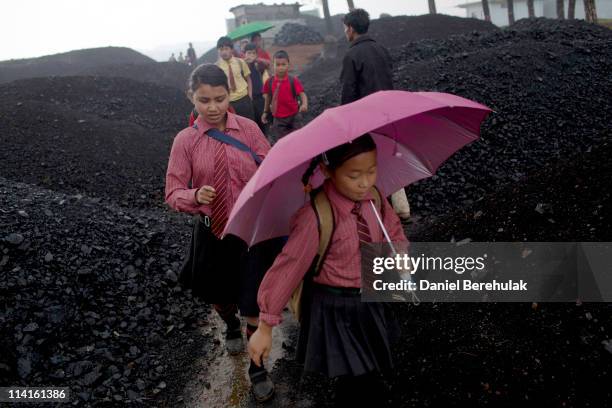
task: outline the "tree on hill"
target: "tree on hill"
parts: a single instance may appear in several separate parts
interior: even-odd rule
[[[565,19],[564,14],[564,0],[557,0],[556,4],[557,8],[557,16],[559,20],[563,20]]]
[[[436,14],[436,7],[435,0],[428,0],[429,8],[429,13],[432,14]]]
[[[584,0],[585,18],[587,22],[596,23],[597,23],[597,16],[595,0]]]
[[[333,29],[330,12],[329,9],[328,0],[322,0],[322,2],[324,17],[326,26],[326,30],[328,35],[332,35],[333,31]]]
[[[569,0],[568,3],[568,19],[574,19],[575,17],[575,10],[576,0]]]
[[[531,19],[535,18],[534,0],[527,0],[528,16]]]
[[[513,0],[507,0],[508,16],[509,25],[513,25],[515,21],[514,14],[514,5]]]
[[[491,22],[491,18],[488,0],[482,0],[482,5],[484,17],[485,21],[490,22]]]

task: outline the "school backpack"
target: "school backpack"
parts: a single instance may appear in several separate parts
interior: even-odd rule
[[[293,98],[299,101],[297,95],[295,86],[294,77],[288,74],[288,78],[290,85]],[[273,77],[269,77],[266,82],[268,82],[269,83],[268,88],[268,94],[271,100],[273,96],[272,87]]]
[[[301,321],[304,316],[303,307],[306,306],[303,302],[309,295],[304,293],[309,290],[305,285],[305,281],[311,281],[314,277],[318,275],[327,255],[335,228],[335,221],[330,201],[323,189],[319,188],[311,193],[311,199],[310,201],[316,216],[319,233],[319,247],[310,267],[304,278],[293,292],[287,305],[297,321]],[[371,192],[374,199],[374,204],[384,220],[384,206],[382,202],[382,197],[379,191],[376,187],[372,187]]]

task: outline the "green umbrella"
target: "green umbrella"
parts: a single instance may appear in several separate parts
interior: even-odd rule
[[[227,36],[233,40],[237,40],[251,35],[258,32],[262,32],[268,30],[275,25],[265,22],[253,22],[246,24],[242,25],[231,32]]]

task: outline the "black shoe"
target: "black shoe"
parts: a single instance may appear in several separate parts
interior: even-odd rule
[[[233,330],[227,330],[226,335],[226,349],[229,355],[236,355],[242,353],[244,350],[244,345],[242,337],[242,333],[240,328]]]
[[[270,378],[269,374],[266,370],[263,370],[250,374],[249,375],[252,386],[252,391],[255,398],[257,402],[263,402],[271,399],[274,394],[275,390],[274,384]]]

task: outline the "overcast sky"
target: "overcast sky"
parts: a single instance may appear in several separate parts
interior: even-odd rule
[[[34,57],[78,49],[108,46],[123,46],[133,48],[156,58],[164,50],[179,46],[190,41],[202,47],[208,46],[220,36],[226,33],[225,19],[233,16],[228,9],[239,4],[265,3],[269,4],[280,3],[284,1],[254,0],[222,1],[206,0],[34,0],[0,0],[0,60]],[[354,0],[356,7],[364,8],[375,18],[384,12],[394,15],[420,15],[428,12],[427,0]],[[467,0],[436,0],[438,13],[465,16],[465,11],[454,6]],[[344,13],[348,10],[346,0],[329,0],[331,14]],[[302,9],[312,9],[316,0],[304,0]],[[293,0],[283,0],[292,4]]]

